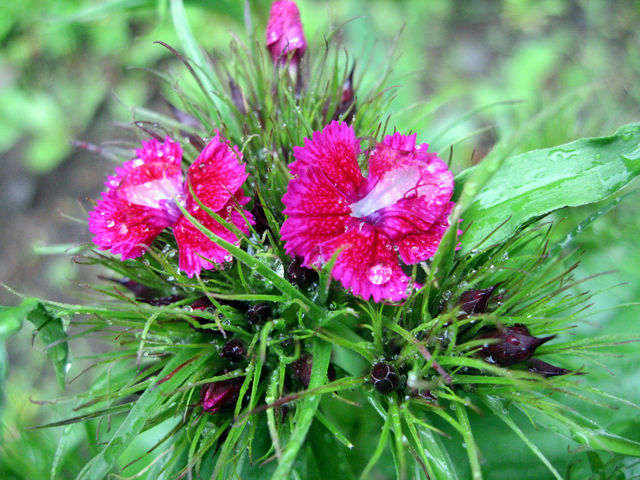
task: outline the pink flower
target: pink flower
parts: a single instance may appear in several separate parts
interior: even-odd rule
[[[202,204],[238,227],[244,233],[248,233],[248,227],[238,208],[249,202],[241,187],[247,177],[244,164],[239,162],[241,156],[236,147],[231,147],[216,131],[216,136],[211,140],[188,170],[185,182],[181,168],[182,150],[179,144],[167,137],[163,143],[153,139],[143,143],[143,148],[136,150],[136,157],[116,169],[116,175],[110,176],[105,184],[108,188],[89,215],[89,229],[95,236],[93,241],[101,249],[122,255],[122,260],[139,257],[165,228],[172,226],[180,254],[178,267],[191,277],[203,268],[208,269],[232,259],[228,252],[211,241],[194,226],[180,211],[178,203],[208,229],[228,241],[238,243],[237,236],[215,220],[203,210],[189,192],[189,183]],[[248,212],[243,212],[251,223],[253,216]]]
[[[304,265],[318,265],[326,262],[338,251],[338,256],[331,274],[346,287],[366,300],[372,297],[377,302],[381,299],[396,301],[407,297],[410,278],[402,270],[400,260],[406,264],[413,264],[432,257],[449,225],[448,216],[452,206],[453,176],[444,162],[433,153],[427,152],[428,144],[415,145],[416,135],[407,136],[396,133],[385,137],[368,156],[368,176],[364,177],[358,164],[358,157],[361,153],[360,143],[351,127],[334,121],[305,142],[305,147],[294,147],[295,161],[288,167],[294,176],[282,200],[288,217],[282,226],[281,233],[287,253],[304,257]]]
[[[285,64],[288,60],[289,55],[293,55],[290,61],[291,65],[297,65],[308,47],[305,38],[298,8],[295,2],[291,1],[281,0],[273,3],[271,7],[269,19],[266,30],[266,45],[271,54],[274,63],[278,63]]]

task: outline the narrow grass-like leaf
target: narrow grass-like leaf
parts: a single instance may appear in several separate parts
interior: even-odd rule
[[[148,388],[140,397],[108,443],[99,454],[89,461],[78,476],[76,480],[93,480],[103,478],[109,473],[120,456],[133,440],[143,429],[147,421],[167,400],[168,396],[208,360],[208,355],[201,355],[193,361],[178,369],[181,365],[194,358],[194,352],[188,349],[177,352],[167,363],[157,378],[166,379],[168,375],[174,374],[165,381],[157,384],[154,388]]]
[[[547,467],[556,479],[562,480],[562,476],[557,471],[550,462],[540,450],[517,425],[509,415],[502,405],[499,399],[488,395],[483,398],[484,402],[498,418],[502,420],[527,446]]]
[[[295,428],[292,431],[291,436],[286,446],[283,451],[282,459],[272,477],[272,480],[285,480],[287,479],[297,456],[304,443],[308,431],[316,413],[321,396],[317,395],[305,398],[297,407]],[[317,339],[313,344],[312,354],[313,358],[312,370],[309,385],[309,390],[325,384],[326,380],[327,370],[332,350],[331,345]]]

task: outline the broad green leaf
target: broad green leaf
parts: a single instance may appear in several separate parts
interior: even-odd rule
[[[37,306],[37,301],[34,299],[28,299],[18,306],[12,307],[0,306],[0,341],[5,340],[11,336],[19,330],[30,312]]]
[[[66,372],[68,368],[68,351],[67,336],[62,323],[62,319],[54,316],[50,314],[43,304],[40,303],[28,313],[27,318],[38,329],[38,334],[46,349],[49,357],[55,369],[57,377],[61,387],[64,388]]]
[[[504,161],[462,215],[464,234],[461,249],[464,254],[475,247],[499,225],[505,223],[488,239],[492,243],[497,243],[509,237],[521,226],[560,208],[594,203],[612,195],[640,174],[640,123],[621,127],[613,136],[582,139],[561,146],[532,151],[508,158]],[[466,170],[455,180],[462,182],[471,172]]]

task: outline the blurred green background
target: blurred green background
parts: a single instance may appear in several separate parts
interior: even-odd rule
[[[329,28],[350,20],[342,31],[343,41],[356,61],[356,76],[364,87],[375,80],[374,72],[390,62],[391,49],[399,32],[391,86],[397,86],[392,121],[401,132],[415,131],[446,159],[452,146],[454,171],[478,161],[499,140],[523,125],[541,109],[570,97],[569,105],[518,147],[521,151],[564,143],[579,137],[610,134],[621,124],[640,120],[640,1],[485,0],[390,0],[298,1],[308,40],[320,42]],[[166,111],[171,91],[147,70],[182,72],[182,66],[155,39],[179,47],[165,0],[94,1],[23,0],[5,3],[0,10],[0,179],[0,280],[21,293],[59,300],[78,299],[84,281],[92,281],[96,274],[73,263],[68,255],[55,254],[42,246],[90,241],[85,222],[87,199],[96,197],[112,164],[97,154],[73,147],[71,141],[109,142],[122,136],[121,124],[133,121],[129,105],[149,106]],[[73,415],[68,405],[41,406],[29,400],[53,400],[62,394],[38,341],[32,346],[30,328],[25,326],[0,352],[0,374],[6,376],[0,413],[0,479],[47,479],[53,463],[59,479],[73,478],[95,449],[96,423],[67,429],[25,430],[32,426]],[[576,335],[620,333],[637,338],[638,305],[615,308],[640,299],[640,256],[637,248],[640,220],[634,208],[639,196],[633,195],[589,227],[572,247],[586,251],[577,276],[584,277],[611,270],[616,272],[590,280],[584,287],[598,292],[589,316],[576,329]],[[486,479],[549,478],[542,464],[489,418],[478,418],[476,434],[485,460]],[[185,1],[194,33],[206,50],[225,52],[232,32],[244,36],[243,1]],[[603,367],[589,364],[583,382],[640,404],[640,384],[635,343],[620,346],[617,356],[603,357]],[[545,431],[526,431],[567,477],[586,478],[587,455],[567,452],[566,441]],[[640,421],[630,413],[575,403],[588,416],[607,419],[610,430],[640,440]],[[603,457],[602,478],[631,478],[640,473],[635,460]],[[270,1],[251,2],[252,19],[261,39]],[[585,208],[555,216],[571,224],[588,214]],[[0,289],[0,304],[15,305],[21,300],[6,289]],[[145,451],[144,439],[120,463],[121,467]],[[92,346],[79,342],[71,343],[75,355],[90,353]],[[67,392],[81,391],[90,374],[68,385]],[[68,378],[74,378],[82,369],[73,364]],[[57,450],[62,436],[66,447]]]

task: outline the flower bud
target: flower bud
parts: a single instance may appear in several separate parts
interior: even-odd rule
[[[205,412],[216,413],[233,408],[238,400],[240,389],[243,383],[243,378],[235,378],[216,382],[203,385],[200,391],[201,404]]]
[[[247,322],[251,325],[261,325],[265,323],[271,317],[272,313],[272,309],[268,304],[264,303],[260,303],[251,306],[247,311],[246,316]]]
[[[533,373],[540,374],[546,378],[563,375],[571,373],[576,373],[571,370],[555,366],[536,358],[531,358],[527,363],[528,370]],[[582,375],[582,372],[577,372],[577,374]]]
[[[379,362],[374,365],[371,371],[370,376],[373,385],[379,393],[386,395],[389,394],[398,388],[399,384],[399,377],[392,366],[383,362]]]
[[[318,280],[318,274],[314,270],[301,266],[302,262],[302,258],[296,256],[287,269],[289,280],[292,284],[297,286],[300,288],[307,288],[314,282]]]
[[[497,287],[497,284],[489,288],[485,289],[467,290],[460,295],[460,307],[461,311],[468,315],[479,313],[484,313],[486,312],[489,299],[494,291]]]
[[[228,360],[232,363],[238,363],[245,357],[246,351],[245,345],[241,341],[236,339],[232,339],[225,343],[220,353],[220,357],[224,358]]]
[[[527,327],[522,324],[516,324],[515,326],[498,329],[492,329],[481,334],[478,338],[494,339],[498,339],[498,342],[487,344],[480,349],[480,352],[488,363],[497,364],[501,366],[507,366],[528,360],[534,353],[537,347],[550,340],[556,337],[555,335],[539,338],[532,336]]]
[[[309,385],[313,363],[313,356],[308,354],[301,356],[299,359],[291,363],[292,373],[292,377],[299,382],[307,389]],[[327,376],[330,381],[334,380],[336,376],[336,372],[332,365],[328,366]]]
[[[274,63],[286,64],[291,55],[290,64],[296,67],[307,48],[307,45],[300,18],[300,14],[296,3],[292,1],[280,0],[273,3],[271,7],[269,19],[266,30],[266,45],[272,57]]]

